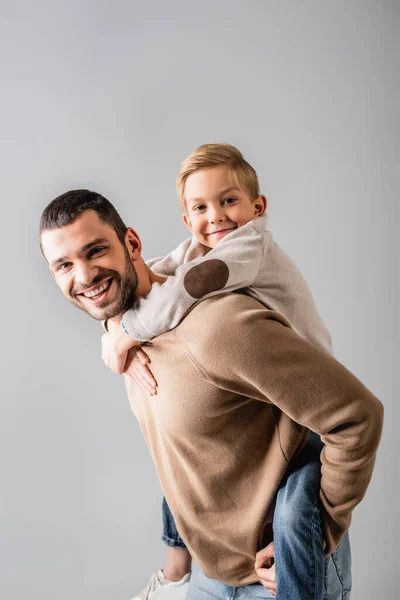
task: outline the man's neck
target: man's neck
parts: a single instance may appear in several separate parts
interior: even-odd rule
[[[159,283],[161,284],[165,282],[167,278],[156,275],[142,260],[136,263],[135,267],[138,279],[137,296],[140,297],[146,297],[151,290],[153,283]]]
[[[137,297],[145,297],[151,290],[153,283],[159,283],[161,284],[165,282],[167,278],[156,275],[144,262],[141,258],[140,261],[135,262],[135,268],[138,279],[138,285],[136,291]],[[123,313],[121,313],[112,318],[113,321],[119,324],[122,318]]]

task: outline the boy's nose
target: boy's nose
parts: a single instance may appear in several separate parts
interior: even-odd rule
[[[215,209],[209,213],[209,221],[210,223],[214,223],[223,221],[225,217],[224,213],[222,209],[218,210],[219,209]]]

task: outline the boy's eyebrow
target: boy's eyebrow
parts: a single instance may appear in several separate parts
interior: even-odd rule
[[[219,192],[218,193],[219,196],[222,196],[230,192],[235,191],[241,191],[238,187],[232,186],[229,187],[224,189]],[[191,198],[190,197],[189,202],[199,202],[203,201],[203,198]]]
[[[238,187],[232,186],[229,187],[225,189],[220,192],[220,196],[224,195],[232,191],[241,191]]]
[[[108,240],[104,238],[96,238],[96,239],[86,244],[80,249],[79,254],[83,254],[98,244],[108,243]],[[51,268],[52,267],[58,264],[68,260],[68,256],[61,256],[50,263]]]

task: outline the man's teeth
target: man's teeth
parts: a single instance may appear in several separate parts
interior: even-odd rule
[[[109,281],[96,288],[96,289],[86,293],[84,293],[82,294],[86,297],[92,298],[99,295],[100,294],[106,289],[109,287],[110,283],[110,281]]]

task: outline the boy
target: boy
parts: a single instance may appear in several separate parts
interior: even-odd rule
[[[183,163],[177,181],[178,195],[183,208],[183,221],[194,235],[165,258],[152,260],[148,264],[156,273],[169,277],[164,284],[155,284],[147,297],[139,300],[121,317],[121,326],[103,337],[103,360],[117,373],[123,372],[128,350],[139,342],[145,342],[174,327],[198,301],[222,292],[243,290],[269,308],[282,314],[297,333],[331,354],[331,339],[319,315],[307,285],[297,268],[272,239],[271,233],[266,230],[266,199],[259,191],[257,174],[236,148],[227,144],[206,144],[196,149]],[[318,501],[320,478],[320,439],[311,436],[308,445],[291,465],[277,494],[273,526],[278,600],[296,600],[311,597],[323,599],[323,546]],[[153,576],[141,598],[185,598],[187,592],[191,558],[176,530],[173,517],[164,498],[163,507],[164,529],[163,539],[170,546],[165,568]],[[150,395],[155,395],[157,386],[147,366],[147,356],[139,349],[136,360],[136,382],[144,387]]]

